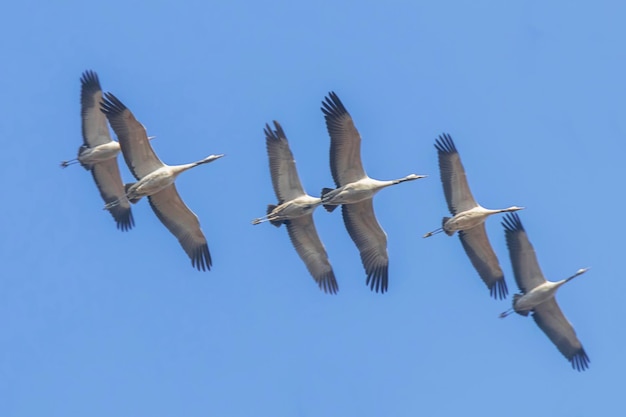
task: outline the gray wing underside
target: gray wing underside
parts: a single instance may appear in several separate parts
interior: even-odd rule
[[[466,253],[477,272],[489,289],[492,297],[500,299],[505,299],[508,292],[502,269],[490,243],[487,235],[484,223],[467,230],[459,231],[459,237]]]
[[[473,196],[469,187],[464,168],[461,161],[460,156],[449,134],[443,134],[437,140],[435,146],[438,152],[438,156],[441,180],[449,210],[454,215],[478,206]]]
[[[374,212],[372,198],[356,203],[342,205],[342,213],[346,227],[352,239],[359,250],[363,266],[364,266],[367,276],[366,284],[374,291],[383,293],[387,291],[388,287],[388,265],[387,240],[386,235],[376,218]]]
[[[533,311],[533,317],[536,323],[555,345],[564,356],[572,363],[572,367],[580,372],[588,367],[589,359],[580,342],[576,335],[574,328],[564,315],[558,305],[555,299],[553,298],[535,307]]]
[[[177,239],[191,260],[194,267],[201,271],[210,270],[212,263],[211,257],[206,239],[201,229],[198,218],[185,204],[178,193],[174,184],[171,185],[154,194],[148,196],[152,209],[160,220]]]
[[[267,124],[264,131],[266,136],[266,146],[269,159],[270,171],[273,187],[280,204],[297,198],[305,194],[305,192],[301,184],[296,167],[295,160],[291,151],[285,134],[281,126],[278,122],[274,121],[275,130],[272,130]]]
[[[338,290],[338,285],[326,251],[320,239],[314,224],[312,214],[308,214],[303,216],[291,219],[285,222],[291,242],[302,260],[320,288],[325,292],[335,294]]]
[[[125,231],[130,230],[134,225],[134,220],[132,214],[130,203],[126,197],[125,192],[116,158],[112,158],[93,165],[91,169],[92,175],[103,200],[107,204],[117,202],[117,204],[108,209],[116,221],[118,229]]]

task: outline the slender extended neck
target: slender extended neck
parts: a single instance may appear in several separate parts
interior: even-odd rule
[[[425,175],[421,175],[411,174],[407,176],[406,177],[390,181],[391,183],[390,185],[398,184],[407,181],[411,181],[426,177]]]
[[[564,280],[566,282],[568,282],[577,277],[583,274],[589,270],[589,268],[582,268],[584,269],[579,269],[575,274],[569,277]]]
[[[201,164],[203,162],[200,161],[192,163],[171,166],[171,169],[174,175],[177,176],[183,172],[188,170]]]
[[[524,207],[520,207],[514,206],[512,207],[506,207],[508,208],[498,210],[499,213],[508,213],[524,209]]]
[[[514,206],[510,207],[507,207],[509,208],[490,210],[488,209],[490,212],[495,214],[496,213],[513,212],[524,209],[524,207],[521,207]]]
[[[173,171],[174,175],[178,175],[183,172],[199,165],[200,165],[212,162],[224,156],[223,154],[221,155],[212,155],[199,161],[193,162],[193,163],[171,166],[171,168]]]

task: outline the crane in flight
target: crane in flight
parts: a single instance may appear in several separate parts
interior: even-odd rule
[[[197,166],[215,161],[225,155],[211,155],[199,161],[181,165],[166,165],[157,156],[151,146],[144,126],[136,120],[131,111],[116,97],[110,93],[106,93],[101,104],[101,108],[118,138],[125,161],[137,182],[124,184],[125,194],[122,199],[108,204],[104,208],[114,207],[127,199],[132,203],[136,203],[143,197],[147,197],[152,208],[159,219],[177,239],[191,260],[192,266],[203,271],[210,270],[212,263],[207,241],[201,229],[198,218],[185,204],[176,189],[174,182],[181,173]]]
[[[404,182],[425,178],[425,175],[412,174],[400,179],[384,181],[372,179],[366,174],[362,164],[360,151],[361,138],[350,115],[336,93],[330,92],[322,103],[322,108],[331,142],[330,153],[330,163],[331,171],[336,187],[335,189],[323,188],[321,197],[322,203],[327,211],[332,212],[338,205],[342,205],[342,213],[346,229],[359,250],[361,259],[367,276],[366,283],[372,291],[384,293],[388,290],[388,267],[387,236],[375,217],[373,206],[373,196],[384,188]]]
[[[422,237],[429,237],[442,231],[451,237],[457,230],[463,247],[471,262],[481,278],[488,288],[492,297],[500,299],[506,298],[508,291],[501,267],[488,239],[484,223],[488,216],[499,213],[517,211],[524,208],[515,206],[503,209],[486,209],[478,204],[471,193],[461,159],[453,140],[449,134],[443,134],[435,141],[435,148],[437,149],[441,180],[448,207],[453,217],[443,217],[442,227],[426,234]]]
[[[321,203],[321,199],[307,194],[304,190],[298,175],[293,155],[290,149],[288,141],[283,129],[278,122],[274,121],[274,131],[267,123],[264,131],[266,138],[266,144],[273,187],[278,201],[277,205],[268,205],[266,216],[252,220],[253,225],[268,221],[277,228],[285,223],[291,242],[310,273],[320,288],[326,293],[335,294],[338,290],[336,279],[325,249],[316,230],[313,219],[313,212]]]
[[[504,227],[507,244],[516,282],[521,293],[513,295],[513,308],[500,314],[501,319],[514,312],[526,317],[531,312],[536,323],[577,371],[584,371],[588,366],[590,361],[570,322],[566,318],[555,300],[555,294],[561,286],[588,271],[589,267],[580,269],[573,275],[568,278],[554,282],[546,280],[539,266],[534,248],[530,242],[518,215],[515,213],[506,215],[502,223]]]
[[[98,76],[96,72],[89,70],[83,73],[81,77],[81,114],[83,143],[79,148],[77,158],[60,163],[63,168],[73,164],[80,163],[83,168],[90,171],[102,198],[106,204],[118,202],[108,208],[116,223],[118,229],[124,231],[130,230],[134,225],[134,221],[130,204],[126,197],[117,161],[117,156],[120,151],[120,146],[118,142],[112,140],[109,131],[106,116],[100,111],[100,102],[102,98],[102,91]]]

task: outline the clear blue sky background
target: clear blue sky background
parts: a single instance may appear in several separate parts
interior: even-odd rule
[[[41,416],[333,416],[500,415],[611,416],[623,411],[625,318],[623,181],[626,122],[625,4],[617,1],[433,2],[250,2],[132,2],[14,1],[1,13],[0,119],[2,194],[0,248],[0,415],[4,417]],[[329,141],[319,104],[330,90],[336,91],[354,118],[363,139],[362,156],[368,175],[381,180],[426,173],[429,178],[386,189],[375,197],[375,212],[389,239],[390,289],[384,296],[369,291],[357,251],[345,229],[339,212],[316,211],[315,220],[339,282],[340,294],[331,297],[319,291],[290,244],[286,230],[249,224],[274,202],[262,129],[267,121],[280,120],[288,136],[304,186],[311,195],[333,184],[328,163]],[[160,224],[144,200],[133,208],[137,227],[129,233],[119,232],[106,212],[90,175],[78,166],[60,170],[59,161],[73,157],[80,143],[79,76],[86,68],[97,71],[104,89],[117,95],[157,139],[152,144],[164,163],[187,163],[217,152],[227,157],[181,175],[176,183],[181,194],[200,219],[215,262],[209,274],[195,271],[174,237]],[[557,298],[592,360],[589,371],[577,374],[529,317],[496,318],[511,302],[491,300],[455,236],[420,237],[438,226],[447,211],[439,178],[434,138],[448,131],[457,143],[475,196],[486,207],[526,206],[520,214],[548,279],[558,280],[587,265],[592,271],[562,288]],[[487,222],[487,230],[505,273],[511,295],[516,289],[498,215]],[[133,179],[124,165],[123,178]]]

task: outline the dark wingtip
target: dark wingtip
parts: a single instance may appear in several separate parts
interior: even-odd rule
[[[584,349],[582,347],[573,357],[568,360],[571,362],[572,368],[580,372],[586,370],[589,366],[590,360],[587,355]]]
[[[85,70],[82,74],[80,79],[81,83],[84,88],[94,88],[96,91],[101,89],[99,80],[98,76],[96,72],[92,70]]]
[[[494,282],[489,289],[491,298],[502,300],[506,298],[508,294],[508,290],[506,282],[503,277]]]
[[[132,210],[130,208],[116,218],[115,217],[117,229],[124,232],[131,230],[134,226],[134,219],[132,214]],[[115,208],[111,209],[114,210]]]
[[[101,111],[108,116],[115,115],[119,114],[126,110],[127,108],[116,96],[109,92],[106,92],[103,99],[100,104]]]
[[[278,138],[286,138],[286,136],[282,127],[278,121],[274,120],[273,123],[275,128],[274,132],[277,137],[278,135]]]
[[[338,117],[348,113],[345,107],[335,92],[331,91],[323,100],[321,109],[324,114],[327,121],[329,117]]]
[[[286,136],[282,127],[278,122],[274,120],[273,122],[275,129],[273,130],[267,122],[264,129],[264,133],[266,137],[266,140],[281,140],[281,138],[286,138]]]
[[[205,243],[197,248],[196,249],[194,254],[191,258],[193,268],[194,267],[199,271],[210,271],[212,265],[212,261],[210,253],[208,248],[208,244]]]
[[[322,276],[318,281],[318,285],[321,290],[328,294],[332,295],[337,294],[338,290],[338,284],[335,277],[334,273],[331,269],[331,271]]]
[[[513,212],[505,214],[503,221],[501,223],[504,227],[506,232],[510,232],[523,231],[525,230],[522,224],[518,214]]]
[[[366,272],[368,273],[366,281],[366,285],[368,285],[372,291],[379,292],[383,295],[388,289],[388,265],[380,265],[375,267],[370,271]]]
[[[458,153],[454,143],[451,137],[448,133],[444,133],[439,135],[438,139],[436,139],[435,143],[435,147],[439,152],[449,154]]]

